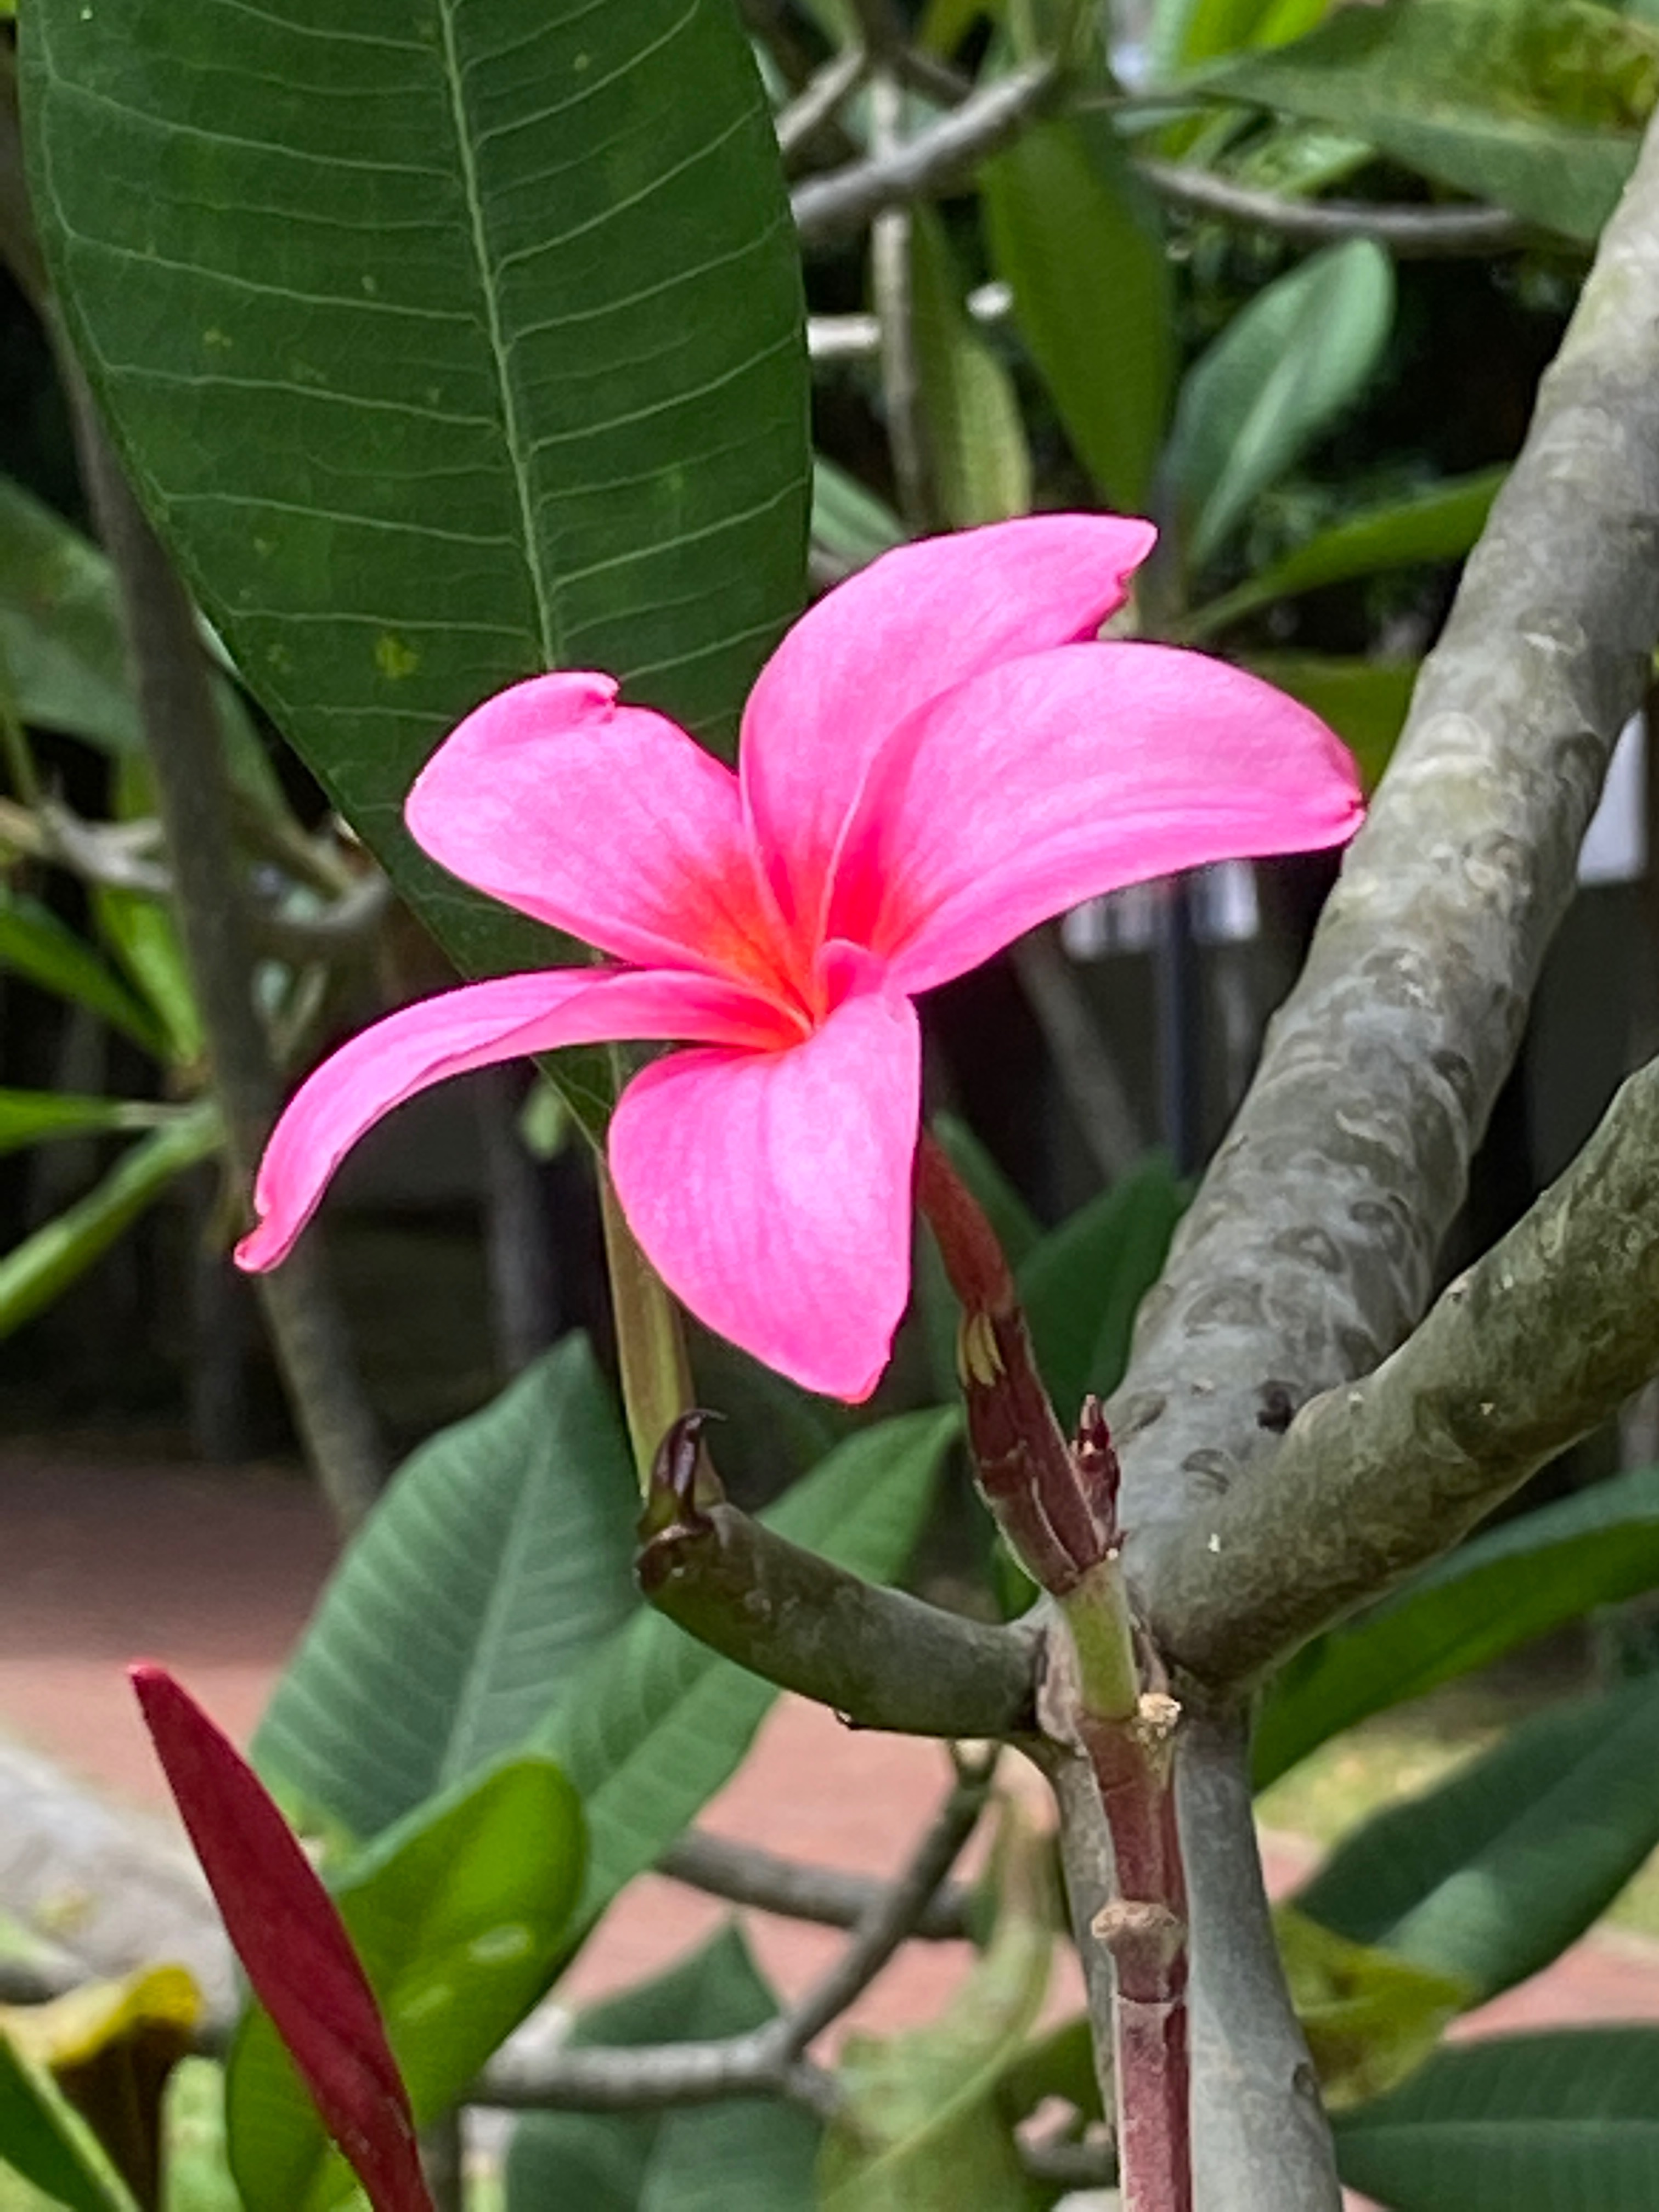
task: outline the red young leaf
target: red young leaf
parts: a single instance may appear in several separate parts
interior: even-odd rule
[[[380,2011],[336,1907],[264,1787],[228,1741],[166,1669],[147,1662],[131,1667],[130,1675],[161,1765],[238,1956],[315,2102],[325,2128],[357,2173],[376,2212],[434,2212],[416,2153],[414,2122],[406,2090],[386,2038]]]

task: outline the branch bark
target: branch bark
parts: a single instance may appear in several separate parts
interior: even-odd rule
[[[1659,1367],[1659,1061],[1629,1079],[1586,1149],[1500,1243],[1449,1286],[1417,1331],[1369,1377],[1324,1394],[1302,1410],[1261,1487],[1241,1484],[1218,1505],[1207,1536],[1195,1530],[1165,1565],[1165,1611],[1187,1625],[1178,1658],[1200,1674],[1267,1663],[1447,1546],[1548,1460],[1608,1416]],[[1297,1530],[1293,1577],[1274,1536],[1288,1524]]]
[[[1260,1504],[1219,1561],[1227,1583],[1299,1618],[1316,1618],[1335,1597],[1329,1559],[1265,1461],[1274,1445],[1272,1415],[1362,1373],[1400,1342],[1427,1304],[1438,1247],[1463,1195],[1469,1159],[1516,1048],[1545,947],[1573,891],[1576,858],[1618,731],[1639,702],[1659,618],[1659,137],[1653,134],[1603,243],[1522,452],[1472,559],[1443,638],[1425,665],[1400,748],[1328,907],[1303,977],[1272,1026],[1259,1073],[1177,1238],[1167,1274],[1144,1309],[1129,1372],[1110,1410],[1123,1462],[1129,1568],[1160,1647],[1176,1656],[1201,1650],[1212,1683],[1243,1678],[1275,1640],[1242,1598],[1230,1602],[1231,1639],[1224,1644],[1194,1613],[1194,1544],[1210,1549],[1219,1507],[1248,1480]]]
[[[887,1886],[874,1877],[853,1874],[836,1868],[801,1863],[702,1830],[692,1829],[669,1848],[657,1863],[657,1871],[704,1893],[769,1913],[825,1926],[850,1929],[863,1920]],[[963,1887],[948,1884],[939,1889],[908,1931],[917,1938],[933,1941],[963,1940],[969,1936],[969,1894]]]
[[[1353,238],[1371,239],[1398,258],[1474,258],[1519,250],[1534,234],[1529,227],[1502,209],[1482,205],[1420,206],[1297,199],[1243,185],[1210,171],[1145,158],[1133,166],[1163,202],[1184,211],[1265,230],[1294,242],[1321,246]]]
[[[763,1677],[830,1706],[855,1725],[921,1735],[963,1739],[1017,1738],[1032,1733],[1040,1635],[1035,1626],[999,1627],[973,1622],[896,1590],[877,1587],[785,1540],[726,1504],[719,1502],[653,1539],[640,1557],[638,1577],[650,1601],[699,1639]]]

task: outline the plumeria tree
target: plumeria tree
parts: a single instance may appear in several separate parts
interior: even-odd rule
[[[1150,58],[1079,9],[328,0],[278,14],[228,0],[25,0],[5,241],[60,346],[91,502],[114,567],[226,1147],[301,1429],[346,1519],[362,1516],[377,1458],[328,1313],[319,1203],[345,1151],[416,1090],[492,1062],[536,1057],[590,1146],[605,1203],[622,1411],[585,1342],[568,1340],[476,1420],[418,1452],[363,1521],[254,1747],[264,1783],[322,1851],[331,1903],[257,1780],[165,1674],[138,1670],[143,1710],[259,2002],[234,2032],[223,2090],[232,2174],[251,2212],[341,2202],[356,2172],[377,2209],[443,2196],[443,2122],[467,2100],[528,2109],[507,2166],[509,2205],[682,2202],[728,2166],[763,2204],[1022,2206],[1113,2179],[1134,2212],[1330,2211],[1343,2177],[1403,2208],[1650,2203],[1659,2163],[1653,2044],[1641,2033],[1434,2050],[1446,2022],[1555,1955],[1659,1838],[1650,1686],[1523,1728],[1406,1824],[1363,1832],[1273,1921],[1250,1819],[1251,1787],[1364,1713],[1659,1578],[1659,1504],[1644,1473],[1439,1559],[1549,1456],[1611,1414],[1656,1364],[1652,1072],[1634,1076],[1584,1153],[1503,1241],[1444,1285],[1438,1267],[1618,731],[1642,702],[1659,620],[1659,167],[1636,150],[1659,58],[1642,18],[1436,1],[1153,9]],[[1140,1290],[1123,1189],[1045,1245],[975,1149],[926,1121],[927,996],[1092,896],[1225,859],[1346,848],[1340,878],[1238,1113],[1183,1217],[1124,1363],[1107,1318]],[[1419,486],[1253,563],[1245,532],[1259,501],[1362,392],[1389,337],[1394,255],[1527,252],[1565,286],[1601,242],[1514,471]],[[262,1018],[214,684],[191,592],[248,690],[467,981],[385,1017],[291,1086]],[[892,1886],[860,1891],[683,1832],[741,1758],[776,1686],[956,1748],[940,1817]],[[844,1958],[791,2010],[729,1948],[609,2008],[564,2050],[509,2038],[629,1880],[659,1862],[709,1887],[848,1926]],[[1486,526],[1422,672],[1274,663],[1254,619],[1314,586],[1464,551]],[[968,1619],[895,1589],[940,1461],[959,1448],[1000,1535],[1002,1619]],[[962,2005],[927,2035],[823,2062],[821,2038],[903,1941],[972,1929],[983,1951]],[[1312,250],[1233,315],[1186,373],[1159,202],[1182,224],[1249,224]],[[978,1916],[948,1876],[990,1801],[999,1746],[1046,1776],[1088,2008],[1081,2034],[1036,2027],[1060,1917],[1044,1836],[1007,1803]],[[42,2068],[0,2041],[0,2154],[70,2203],[127,2203]],[[890,507],[811,452],[810,356],[874,364]],[[712,1409],[751,1455],[808,1434],[810,1469],[760,1518],[726,1497]],[[805,313],[801,257],[866,239],[871,315]],[[884,1376],[908,1308],[937,1339],[947,1286],[955,1388],[937,1403]],[[1067,497],[1042,497],[1015,376],[1036,381]]]

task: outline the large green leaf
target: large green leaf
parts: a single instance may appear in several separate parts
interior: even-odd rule
[[[1188,562],[1199,568],[1217,550],[1259,494],[1279,478],[1357,397],[1375,372],[1391,327],[1394,301],[1392,269],[1382,250],[1368,240],[1356,240],[1320,252],[1255,296],[1200,357],[1182,383],[1167,463]]]
[[[1336,2120],[1338,2162],[1345,2182],[1401,2212],[1648,2212],[1659,2199],[1659,2028],[1632,2027],[1561,2032],[1487,2040],[1443,2049],[1402,2088]]]
[[[1641,130],[1659,88],[1659,37],[1647,26],[1590,0],[1394,0],[1388,7],[1344,8],[1295,45],[1232,62],[1204,80],[1206,89],[1337,125],[1426,176],[1507,207],[1547,229],[1589,240],[1599,234],[1633,164]]]
[[[402,795],[441,732],[485,694],[550,665],[605,668],[713,740],[729,736],[749,678],[801,595],[807,514],[806,372],[798,262],[763,94],[731,0],[308,0],[300,8],[251,10],[241,0],[137,0],[118,9],[37,0],[21,26],[33,196],[75,339],[137,480],[249,682],[405,892],[465,966],[520,965],[548,951],[546,935],[463,890],[418,855],[400,823]]]
[[[811,2212],[818,2130],[799,2110],[774,2100],[740,2100],[685,2112],[526,2116],[514,2131],[505,2173],[509,2212]],[[758,2027],[775,2014],[776,2006],[734,1924],[660,1977],[581,2014],[570,2032],[572,2045],[615,2048],[732,2036]]]
[[[933,487],[943,518],[954,528],[1003,520],[1029,511],[1032,492],[1030,459],[1013,382],[994,348],[974,322],[964,304],[961,276],[942,220],[933,209],[921,208],[912,217],[909,263],[916,370]]]
[[[101,1256],[177,1176],[217,1150],[222,1133],[217,1107],[210,1101],[201,1101],[134,1144],[89,1192],[0,1257],[0,1339],[10,1334],[52,1302]]]
[[[1546,1966],[1599,1916],[1659,1844],[1659,1679],[1647,1678],[1600,1698],[1547,1709],[1519,1724],[1492,1751],[1426,1795],[1384,1810],[1347,1840],[1297,1898],[1299,1910],[1335,1931],[1467,1982],[1478,2000],[1494,1995]]]
[[[416,1811],[356,1861],[336,1892],[339,1909],[380,2003],[418,2123],[426,2123],[450,2107],[495,2048],[545,1990],[580,1885],[583,1852],[580,1811],[567,1781],[549,1761],[526,1758]],[[351,2195],[353,2176],[327,2140],[313,2106],[266,2014],[254,2011],[237,2034],[227,2069],[226,2106],[230,2165],[248,2212],[319,2212]]]
[[[1437,1563],[1357,1622],[1321,1638],[1291,1662],[1267,1692],[1258,1722],[1253,1755],[1257,1786],[1265,1786],[1341,1729],[1480,1667],[1604,1603],[1612,1604],[1659,1586],[1659,1468],[1619,1476],[1483,1534]]]
[[[40,902],[0,884],[0,968],[89,1009],[160,1060],[167,1061],[171,1048],[165,1029],[87,942]]]
[[[775,1686],[725,1659],[655,1612],[643,1611],[593,1653],[564,1685],[559,1703],[535,1739],[565,1769],[581,1797],[590,1835],[589,1871],[580,1917],[585,1925],[596,1917],[626,1882],[647,1868],[738,1767],[775,1696]],[[956,1426],[956,1413],[928,1410],[882,1424],[850,1437],[762,1518],[777,1532],[868,1578],[889,1579],[901,1571],[920,1531],[940,1459]]]
[[[377,1835],[435,1792],[525,1741],[574,1667],[636,1607],[630,1569],[637,1494],[625,1434],[586,1338],[572,1335],[532,1365],[485,1410],[428,1441],[406,1462],[342,1560],[269,1705],[253,1747],[262,1772],[307,1819],[363,1839]]]
[[[1093,129],[1085,118],[1065,118],[1030,129],[981,173],[981,196],[993,264],[1012,288],[1018,325],[1048,386],[1073,448],[1107,502],[1129,513],[1144,507],[1167,421],[1175,361],[1171,278],[1156,213],[1130,170],[1109,126]]]
[[[1354,755],[1364,788],[1374,790],[1388,764],[1404,726],[1421,663],[1417,661],[1377,662],[1360,657],[1340,657],[1314,653],[1269,653],[1242,656],[1251,671],[1310,708],[1333,727]]]
[[[1087,1391],[1105,1396],[1115,1388],[1126,1367],[1133,1320],[1141,1300],[1160,1272],[1187,1196],[1167,1157],[1155,1152],[1047,1236],[1018,1267],[1018,1282],[1045,1382],[1062,1422],[1075,1416]]]
[[[1444,482],[1425,492],[1347,517],[1194,614],[1183,627],[1182,635],[1195,641],[1277,600],[1396,567],[1460,558],[1476,543],[1507,471],[1498,467]]]
[[[21,2057],[8,2037],[0,2032],[0,2172],[8,2167],[72,2212],[136,2212],[133,2201],[98,2147],[90,2132],[54,2086],[47,2074]]]

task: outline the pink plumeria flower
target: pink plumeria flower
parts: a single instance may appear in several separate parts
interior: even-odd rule
[[[440,747],[410,791],[406,821],[421,847],[460,879],[612,955],[617,966],[561,969],[473,983],[399,1010],[349,1043],[307,1079],[276,1127],[255,1189],[261,1224],[238,1249],[245,1267],[267,1268],[287,1254],[348,1147],[388,1109],[441,1079],[507,1058],[603,1041],[671,1041],[689,1047],[649,1065],[625,1087],[608,1129],[609,1166],[632,1231],[669,1286],[708,1325],[805,1387],[856,1402],[875,1388],[908,1296],[912,1167],[921,1109],[917,994],[968,971],[1030,928],[1094,894],[1214,860],[1336,845],[1357,827],[1362,801],[1350,757],[1312,714],[1246,673],[1202,655],[1151,644],[1095,641],[1156,538],[1148,523],[1096,514],[1037,516],[896,548],[830,592],[800,618],[762,672],[746,707],[735,775],[664,716],[620,702],[609,677],[564,672],[522,682],[483,704]]]

